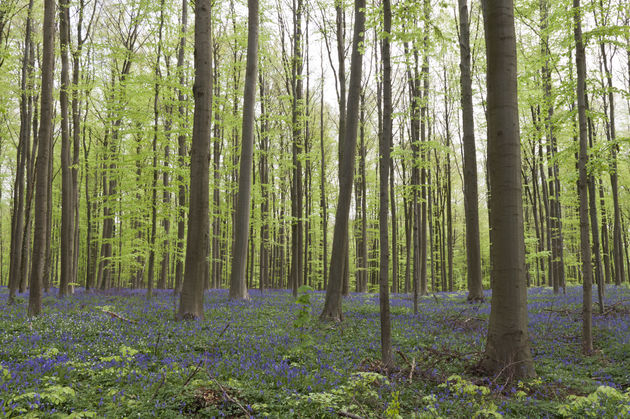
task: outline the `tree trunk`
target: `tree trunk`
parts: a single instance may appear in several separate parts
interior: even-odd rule
[[[589,208],[590,224],[593,243],[592,246],[592,252],[594,256],[594,262],[595,270],[594,274],[596,281],[598,294],[598,298],[600,314],[603,314],[604,310],[604,304],[603,300],[604,294],[604,287],[602,273],[602,265],[600,252],[599,233],[599,227],[597,213],[595,190],[595,176],[591,173],[588,177],[588,196]],[[590,116],[587,121],[589,147],[593,148],[593,125]],[[585,110],[589,110],[588,98],[585,93]]]
[[[230,299],[245,300],[249,298],[246,281],[246,265],[250,218],[253,157],[256,88],[258,65],[258,0],[248,0],[248,33],[247,56],[243,107],[242,138],[237,205],[235,215],[235,238],[232,253],[232,261],[229,296]],[[253,254],[251,259],[253,265]]]
[[[180,133],[178,136],[178,161],[181,168],[185,167],[187,153],[186,136],[181,128],[185,126],[186,117],[185,98],[183,91],[183,86],[185,85],[184,60],[188,14],[187,9],[188,0],[182,0],[182,6],[180,38],[177,53],[177,71],[179,79],[178,94],[178,112],[180,127]],[[183,261],[186,215],[185,209],[186,205],[186,186],[184,176],[178,173],[178,191],[177,242],[175,276],[175,286],[174,293],[180,293],[183,282],[184,266]]]
[[[582,313],[583,317],[582,338],[582,349],[584,354],[589,355],[593,352],[592,331],[592,271],[588,209],[588,197],[587,193],[588,183],[587,167],[588,161],[587,128],[585,97],[586,79],[586,69],[585,54],[582,36],[580,6],[580,0],[573,0],[574,26],[574,38],[576,47],[577,95],[579,130],[579,155],[578,164],[579,176],[578,185],[580,229],[580,243],[581,267],[583,290],[583,302]]]
[[[355,19],[351,65],[351,71],[345,129],[343,145],[343,152],[339,170],[340,176],[338,203],[336,213],[328,287],[327,287],[324,307],[320,317],[321,320],[343,321],[341,298],[342,300],[343,274],[346,256],[344,252],[348,244],[348,224],[355,160],[359,105],[359,97],[361,88],[362,68],[362,45],[364,37],[365,19],[365,0],[355,0]]]
[[[390,0],[384,0],[383,4],[384,14],[384,36],[382,41],[383,75],[383,134],[379,142],[379,179],[380,183],[379,194],[380,201],[379,208],[380,261],[379,272],[379,293],[381,340],[381,361],[388,368],[392,363],[391,326],[389,300],[389,257],[388,224],[389,177],[390,151],[392,140],[392,91],[390,45],[389,35],[391,31],[391,7]]]
[[[186,253],[185,272],[177,316],[178,320],[187,319],[204,319],[203,294],[207,271],[205,267],[207,263],[208,249],[209,201],[209,160],[210,126],[212,114],[212,77],[211,4],[210,0],[196,0],[195,5],[195,81],[193,87],[195,103],[191,156],[190,201]]]
[[[73,277],[74,263],[73,251],[74,247],[74,219],[75,207],[74,203],[70,151],[71,147],[70,140],[68,106],[69,102],[68,98],[70,89],[69,70],[69,56],[70,42],[69,37],[70,33],[69,26],[69,0],[59,0],[59,33],[61,56],[60,116],[61,132],[61,155],[62,189],[60,246],[61,258],[61,274],[59,286],[59,297],[65,297],[68,291],[68,284],[76,282]]]
[[[34,242],[33,246],[28,313],[29,316],[39,316],[41,312],[42,297],[41,293],[46,255],[47,230],[47,212],[49,189],[48,168],[51,163],[50,146],[52,142],[53,124],[52,116],[53,110],[53,95],[55,19],[55,0],[45,0],[44,5],[43,40],[43,54],[41,68],[42,79],[41,86],[41,120],[38,137],[38,150],[36,166],[36,174]]]
[[[22,252],[25,227],[24,213],[25,199],[25,188],[24,179],[27,160],[30,156],[30,144],[32,109],[32,96],[27,90],[32,83],[32,68],[31,64],[33,53],[33,45],[31,37],[32,29],[32,20],[33,0],[29,0],[25,31],[24,51],[22,60],[20,94],[20,123],[19,140],[16,159],[17,164],[15,181],[13,191],[13,209],[11,225],[10,263],[8,284],[9,290],[8,304],[12,304],[22,277],[25,273],[22,269]]]
[[[491,278],[493,293],[486,346],[481,365],[492,375],[508,370],[517,379],[530,377],[535,375],[528,334],[527,311],[527,299],[521,183],[521,164],[516,71],[517,65],[513,4],[511,0],[486,0],[483,4],[487,58],[488,169],[490,190],[490,227],[493,232],[490,251],[491,259]]]

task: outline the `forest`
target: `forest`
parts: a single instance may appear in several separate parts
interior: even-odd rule
[[[51,418],[126,417],[415,418],[630,417],[630,3],[623,0],[371,0],[0,0],[0,417]]]

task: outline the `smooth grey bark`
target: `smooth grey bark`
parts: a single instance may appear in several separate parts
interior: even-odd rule
[[[344,272],[346,265],[346,255],[344,251],[348,244],[348,222],[354,171],[360,94],[362,74],[362,45],[364,37],[365,23],[365,0],[355,0],[355,21],[353,39],[353,47],[351,59],[351,71],[342,157],[339,168],[340,180],[338,202],[336,213],[333,239],[333,243],[328,286],[326,292],[324,307],[319,319],[326,321],[343,321],[342,304],[342,292]]]
[[[320,153],[321,157],[320,178],[320,191],[321,199],[320,204],[322,211],[322,229],[323,233],[322,238],[323,244],[322,256],[323,288],[327,288],[327,278],[328,272],[327,268],[328,238],[328,224],[327,205],[325,189],[326,167],[326,158],[324,144],[324,136],[325,132],[324,121],[324,97],[323,93],[324,79],[323,76],[321,82],[320,109]],[[323,58],[320,51],[320,60],[322,67],[322,75],[323,73]]]
[[[600,46],[600,50],[604,67],[604,72],[606,76],[606,85],[608,100],[608,119],[607,123],[608,127],[607,133],[610,144],[610,165],[611,163],[610,178],[613,201],[613,249],[614,275],[615,285],[621,285],[625,278],[623,259],[623,246],[621,228],[621,212],[619,202],[618,168],[617,155],[619,152],[619,145],[617,141],[615,114],[614,91],[611,70],[609,67],[605,44],[601,41]],[[612,67],[612,61],[609,65]]]
[[[195,54],[194,58],[195,76],[193,92],[195,102],[191,156],[190,199],[187,238],[185,269],[177,316],[177,320],[188,319],[204,319],[203,300],[204,286],[207,280],[207,271],[209,212],[209,150],[211,135],[210,129],[212,116],[212,61],[211,0],[195,0]]]
[[[174,292],[179,293],[183,284],[184,266],[182,255],[184,251],[184,247],[186,220],[186,186],[184,176],[180,173],[178,176],[178,192],[177,199],[178,205],[176,259]],[[177,89],[178,97],[178,112],[180,127],[185,125],[186,116],[185,97],[183,91],[183,87],[185,83],[184,64],[187,24],[188,15],[187,8],[188,0],[182,0],[181,24],[180,37],[177,53],[177,70],[179,81],[179,85]],[[178,138],[178,160],[180,167],[185,167],[187,152],[186,136],[181,129]]]
[[[42,80],[41,85],[41,119],[38,136],[38,150],[36,166],[35,205],[32,260],[30,279],[30,287],[28,311],[28,316],[37,316],[41,314],[42,297],[41,293],[46,257],[46,243],[48,239],[47,234],[49,230],[47,226],[49,183],[48,171],[51,161],[50,146],[52,142],[53,124],[52,116],[53,110],[53,93],[55,25],[55,0],[45,0],[44,5],[43,38],[43,53],[41,65]]]
[[[600,251],[599,232],[599,227],[596,202],[595,177],[593,173],[588,173],[588,192],[589,212],[592,241],[592,251],[594,258],[594,275],[597,285],[599,309],[601,315],[604,313],[604,287],[602,271],[602,264]],[[589,117],[587,121],[589,148],[593,148],[593,128],[592,119]],[[587,94],[585,97],[585,108],[588,112],[589,106]]]
[[[492,293],[491,308],[486,346],[480,365],[489,373],[494,374],[507,371],[517,379],[535,376],[528,333],[527,298],[521,176],[521,159],[516,70],[517,70],[516,39],[514,25],[513,0],[484,0],[483,12],[487,53],[487,74],[488,170],[490,190],[489,205],[490,216],[489,223],[493,232],[490,251]]]
[[[61,272],[58,293],[59,297],[65,297],[68,291],[68,284],[76,282],[73,276],[74,266],[74,214],[75,210],[74,205],[70,150],[71,150],[69,126],[69,114],[68,110],[70,85],[69,72],[69,51],[70,47],[69,30],[69,0],[59,0],[59,32],[61,60],[60,112],[61,120],[61,156],[62,188],[60,246]]]
[[[482,281],[480,248],[479,229],[478,194],[477,170],[472,95],[471,61],[470,40],[470,27],[467,0],[459,0],[460,64],[460,77],[463,137],[462,136],[463,150],[464,192],[464,202],[466,233],[466,240],[468,301],[479,302],[484,301]]]
[[[586,65],[581,23],[580,0],[573,0],[574,28],[574,38],[576,49],[576,55],[577,85],[576,90],[578,110],[579,138],[579,152],[578,167],[579,175],[578,186],[579,204],[581,269],[583,290],[582,323],[582,350],[584,354],[591,354],[593,350],[592,333],[592,271],[588,209],[588,177],[587,173],[588,155],[586,105],[585,89],[586,85]]]
[[[379,140],[379,225],[380,247],[379,288],[381,354],[381,361],[388,368],[393,362],[392,352],[389,292],[389,241],[388,232],[389,198],[390,150],[392,142],[392,91],[391,68],[390,37],[391,29],[391,5],[390,0],[383,0],[383,15],[384,19],[382,47],[383,71],[383,133]]]
[[[291,188],[291,268],[290,280],[293,297],[297,297],[298,288],[303,284],[303,265],[304,231],[302,215],[303,211],[303,190],[301,154],[303,150],[303,91],[302,71],[303,67],[303,41],[302,26],[303,0],[293,1],[294,21],[293,44],[293,54],[291,66],[292,76],[291,83],[292,105],[292,154],[293,174]]]
[[[152,145],[152,171],[151,194],[151,228],[149,240],[149,261],[147,281],[147,290],[146,297],[151,299],[153,292],[153,288],[155,272],[155,248],[157,225],[157,194],[158,172],[157,166],[159,118],[159,107],[160,85],[161,73],[160,66],[162,45],[164,22],[164,0],[160,1],[160,22],[158,32],[157,54],[154,72],[155,81],[154,86],[154,96],[153,101],[154,121]]]
[[[247,249],[249,233],[251,202],[255,110],[257,74],[258,68],[258,50],[259,4],[258,0],[248,0],[248,37],[242,125],[242,137],[237,204],[235,213],[234,240],[232,252],[232,260],[229,295],[230,299],[245,300],[249,298],[246,281]]]

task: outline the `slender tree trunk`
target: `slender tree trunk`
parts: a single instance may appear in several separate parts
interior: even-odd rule
[[[381,336],[381,361],[388,368],[393,362],[392,353],[390,312],[389,301],[389,257],[388,224],[389,177],[390,151],[392,140],[392,93],[390,43],[389,35],[391,31],[391,7],[390,0],[384,0],[383,4],[384,14],[384,36],[382,41],[383,75],[383,134],[379,141],[379,192],[380,196],[379,213],[380,255],[379,277],[380,289],[379,296]]]
[[[65,297],[68,291],[68,284],[76,282],[73,277],[74,265],[73,251],[74,247],[74,216],[75,210],[74,205],[70,150],[71,150],[69,126],[69,116],[68,111],[70,83],[69,76],[69,51],[70,47],[69,14],[69,0],[59,0],[59,33],[61,56],[61,84],[60,88],[61,138],[62,197],[60,246],[61,258],[61,274],[59,288],[59,297]]]
[[[158,169],[157,164],[158,144],[159,116],[160,111],[159,106],[160,87],[161,71],[160,66],[164,21],[164,0],[161,0],[160,7],[160,22],[158,32],[157,54],[154,72],[155,81],[154,88],[153,111],[154,109],[154,123],[152,147],[152,171],[151,194],[151,229],[149,243],[149,262],[147,282],[147,298],[152,298],[154,280],[155,264],[155,247],[157,227],[157,197]]]
[[[180,128],[180,133],[178,136],[178,158],[179,166],[183,168],[185,164],[187,153],[186,137],[182,129],[185,125],[186,118],[185,97],[183,91],[183,87],[185,83],[184,64],[187,24],[188,15],[187,8],[188,0],[182,0],[181,25],[179,43],[177,53],[177,71],[179,80],[179,84],[177,89],[178,95],[178,112]],[[178,176],[178,193],[177,242],[175,276],[175,293],[180,293],[183,282],[184,267],[183,260],[185,233],[186,214],[185,210],[186,204],[186,185],[184,177],[181,173]]]
[[[258,65],[258,0],[248,0],[248,34],[247,57],[243,106],[242,141],[240,161],[238,193],[235,221],[234,245],[232,251],[232,263],[229,295],[230,299],[245,300],[249,298],[246,281],[246,260],[249,231],[251,204],[252,177],[253,157],[256,88]]]
[[[588,198],[587,194],[588,182],[587,168],[588,158],[586,106],[585,104],[586,70],[585,52],[582,37],[580,6],[580,0],[573,0],[574,26],[574,36],[576,48],[577,94],[579,129],[579,157],[578,164],[579,176],[578,185],[580,229],[580,243],[581,267],[583,290],[583,308],[582,349],[584,354],[591,354],[593,350],[592,333],[592,270],[588,210]]]
[[[210,0],[196,0],[195,6],[195,79],[193,90],[195,101],[191,158],[190,205],[188,224],[185,270],[177,317],[179,319],[204,319],[203,298],[204,286],[206,282],[208,247],[209,205],[209,160],[210,126],[212,115],[212,77],[211,4]]]
[[[336,213],[329,278],[324,307],[320,318],[323,320],[342,321],[343,317],[341,304],[345,261],[344,249],[348,246],[348,224],[355,159],[359,106],[359,97],[361,88],[362,70],[362,54],[361,50],[364,37],[365,19],[365,0],[355,0],[355,19],[351,65],[351,71],[348,100],[347,117],[343,146],[343,153],[339,168],[340,180],[338,202]]]
[[[611,68],[609,68],[605,45],[602,41],[600,47],[601,54],[607,81],[607,89],[609,110],[608,115],[608,128],[609,140],[611,144],[610,151],[610,162],[611,166],[610,175],[613,203],[613,257],[614,265],[615,285],[620,286],[625,277],[623,259],[623,246],[621,228],[621,212],[619,204],[619,196],[617,155],[619,151],[616,135],[615,108]]]
[[[20,123],[19,140],[16,159],[17,163],[15,181],[13,191],[13,210],[11,226],[10,262],[8,283],[9,289],[8,303],[12,305],[22,277],[25,273],[22,269],[22,253],[25,228],[25,216],[24,212],[25,200],[25,187],[24,180],[27,160],[30,156],[30,144],[32,109],[32,96],[27,89],[32,83],[32,68],[31,64],[33,53],[33,45],[31,37],[32,29],[32,20],[33,0],[29,1],[25,30],[24,52],[22,59],[20,94]]]
[[[321,85],[320,108],[320,153],[321,157],[320,190],[321,200],[320,204],[322,209],[322,230],[323,234],[322,241],[323,241],[322,258],[323,288],[326,289],[328,280],[327,276],[328,272],[327,268],[328,242],[327,236],[328,232],[328,221],[326,194],[325,186],[326,180],[326,158],[324,144],[325,129],[324,122],[324,78],[322,77]],[[322,74],[323,76],[323,61],[321,51],[320,54],[320,59],[322,67]]]
[[[491,279],[493,291],[486,346],[481,365],[490,373],[495,374],[508,370],[516,379],[535,376],[528,335],[526,278],[521,181],[521,162],[516,70],[517,64],[513,4],[511,0],[484,0],[483,7],[487,56],[488,169],[490,189],[490,227],[493,232],[491,244]]]
[[[291,190],[292,236],[291,247],[291,285],[293,296],[297,296],[297,290],[302,285],[303,265],[303,236],[304,232],[302,216],[303,206],[303,188],[301,154],[303,150],[303,102],[302,97],[303,93],[302,84],[303,57],[302,22],[303,4],[302,0],[293,3],[294,15],[294,27],[292,69],[292,122],[293,130],[292,153],[293,174]]]
[[[589,208],[590,224],[593,243],[592,246],[592,252],[594,256],[594,264],[595,270],[594,274],[596,281],[598,294],[598,298],[600,314],[603,314],[604,310],[604,301],[603,303],[604,292],[602,272],[602,267],[600,251],[599,234],[599,227],[597,213],[595,190],[595,176],[591,173],[588,177],[588,196]],[[590,116],[587,120],[589,147],[593,148],[593,125]],[[585,110],[589,110],[588,98],[585,93]]]

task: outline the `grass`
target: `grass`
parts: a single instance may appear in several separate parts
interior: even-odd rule
[[[345,321],[340,325],[322,324],[316,320],[323,304],[323,293],[310,292],[306,307],[284,291],[251,292],[251,302],[228,302],[226,290],[208,291],[205,298],[205,322],[174,322],[175,299],[170,292],[160,291],[148,302],[142,292],[124,290],[93,294],[81,291],[64,301],[47,294],[42,317],[30,320],[26,316],[27,295],[19,295],[17,305],[0,308],[0,417],[230,417],[339,417],[339,412],[365,417],[580,417],[630,417],[630,361],[630,289],[610,286],[605,299],[609,310],[605,315],[594,314],[595,354],[587,358],[580,354],[581,313],[581,288],[574,287],[555,297],[550,289],[530,289],[528,298],[530,334],[538,378],[525,382],[506,382],[504,377],[479,377],[474,368],[483,350],[490,306],[466,304],[464,293],[446,293],[420,299],[418,316],[413,314],[412,302],[407,295],[392,295],[393,338],[397,369],[386,375],[378,361],[380,350],[378,296],[353,294],[344,300]],[[296,319],[305,308],[311,316]],[[0,297],[6,302],[7,290],[3,288]]]

